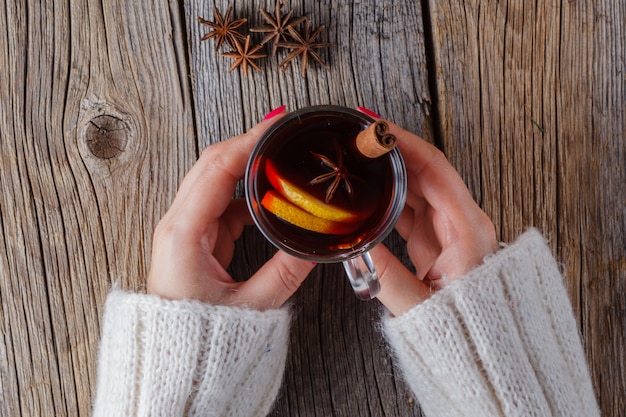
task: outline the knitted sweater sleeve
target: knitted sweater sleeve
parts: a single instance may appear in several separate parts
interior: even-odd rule
[[[132,294],[113,289],[106,302],[99,356],[97,386],[93,417],[108,416],[262,416],[268,413],[280,387],[287,353],[289,312],[285,309],[262,312],[232,307],[214,306],[193,301],[168,301],[151,295]]]
[[[514,243],[485,260],[484,264],[403,315],[384,319],[385,334],[409,385],[417,397],[426,416],[600,416],[573,312],[557,265],[542,237],[537,231],[531,230],[523,235]]]

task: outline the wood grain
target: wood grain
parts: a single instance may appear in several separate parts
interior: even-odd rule
[[[430,2],[325,0],[290,2],[296,13],[309,15],[315,25],[327,25],[322,39],[337,44],[321,54],[331,68],[311,67],[304,79],[297,64],[283,73],[277,68],[281,56],[265,59],[262,72],[227,72],[231,62],[215,53],[211,42],[199,42],[205,31],[196,17],[211,18],[214,4],[225,12],[229,1],[134,1],[115,0],[72,2],[18,0],[0,5],[0,330],[0,416],[89,416],[94,388],[102,304],[113,282],[132,291],[143,288],[154,227],[171,202],[182,178],[204,147],[249,129],[270,110],[284,104],[290,110],[315,104],[362,105],[439,145],[464,178],[478,202],[494,221],[501,239],[509,242],[531,225],[543,231],[561,262],[579,323],[603,416],[618,417],[626,412],[622,391],[626,391],[626,209],[623,193],[626,188],[626,69],[626,4],[624,0],[519,2],[503,1]],[[377,302],[357,302],[339,265],[318,266],[291,301],[294,317],[285,381],[273,415],[323,416],[420,416],[419,406],[396,371],[377,326],[383,310]],[[275,251],[252,227],[238,243],[231,273],[244,280]],[[273,0],[234,2],[235,15],[250,17],[249,26],[262,24],[258,9],[274,10]],[[401,239],[395,233],[385,242],[406,262]]]
[[[1,376],[3,416],[90,415],[102,303],[113,281],[128,289],[142,287],[153,226],[170,202],[180,179],[195,158],[190,91],[185,69],[182,35],[171,22],[182,21],[177,8],[169,9],[167,2],[140,8],[126,2],[17,2],[8,2],[1,14],[0,44],[2,80],[8,80],[8,87],[2,89],[2,195],[0,202],[2,247],[0,293],[2,307]],[[88,144],[94,129],[123,138],[123,149],[111,158],[98,157],[90,151]],[[106,116],[116,121],[104,126],[101,117]]]
[[[604,415],[617,416],[626,411],[623,395],[626,382],[624,362],[626,343],[624,291],[626,283],[626,211],[623,193],[626,188],[626,118],[623,110],[626,103],[625,52],[626,44],[624,3],[608,1],[592,2],[470,2],[428,2],[435,55],[437,98],[443,149],[465,179],[479,202],[494,221],[503,241],[510,241],[531,225],[541,230],[562,262],[568,289],[581,329],[595,387]]]
[[[566,3],[563,8],[563,28],[571,35],[564,39],[561,52],[561,87],[558,93],[559,114],[564,123],[558,123],[562,139],[559,143],[559,160],[562,164],[559,218],[566,220],[561,223],[559,233],[560,246],[559,252],[566,263],[566,270],[580,282],[579,292],[573,292],[573,297],[579,297],[581,327],[597,393],[605,415],[623,414],[626,409],[626,400],[618,393],[626,391],[626,373],[623,359],[626,355],[626,305],[624,298],[626,287],[626,209],[623,193],[626,188],[626,116],[624,112],[626,101],[626,11],[623,4],[607,1],[590,4]]]

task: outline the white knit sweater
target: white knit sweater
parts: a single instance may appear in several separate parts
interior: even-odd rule
[[[166,301],[154,296],[125,293],[113,290],[107,299],[98,367],[98,386],[93,417],[136,416],[262,416],[268,413],[281,384],[287,350],[289,319],[288,310],[276,310],[263,312],[203,304],[191,301]]]
[[[435,294],[432,298],[399,317],[383,319],[385,335],[410,387],[414,392],[427,416],[600,416],[572,310],[556,263],[541,236],[535,231],[529,231],[513,244],[493,255],[467,276]],[[260,312],[237,308],[214,306],[191,301],[166,301],[153,296],[125,293],[114,289],[108,298],[105,312],[98,370],[98,382],[94,416],[262,416],[268,413],[280,386],[287,352],[289,313],[286,309]]]

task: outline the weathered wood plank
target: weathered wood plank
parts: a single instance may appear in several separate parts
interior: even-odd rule
[[[224,13],[230,3],[226,1],[213,2],[186,0],[185,6],[200,148],[240,133],[257,122],[270,110],[284,104],[291,110],[311,105],[330,104],[367,107],[428,138],[432,138],[431,101],[428,87],[421,4],[413,2],[338,1],[322,2],[291,2],[294,13],[308,15],[314,26],[326,25],[323,41],[333,42],[337,46],[321,53],[331,68],[326,70],[319,66],[310,66],[306,78],[301,78],[297,64],[283,73],[278,70],[278,63],[285,56],[284,52],[260,62],[263,72],[254,71],[245,78],[239,71],[227,72],[230,61],[214,53],[214,43],[198,41],[208,29],[197,23],[197,16],[212,20],[214,3]],[[363,303],[356,299],[340,266],[318,266],[292,300],[295,315],[284,387],[273,415],[324,416],[358,415],[363,416],[398,416],[419,415],[419,409],[401,379],[395,372],[377,327],[382,312],[377,302]],[[273,250],[258,232],[248,229],[237,248],[232,269],[234,275],[245,279],[267,259]],[[263,24],[257,9],[263,8],[273,14],[273,1],[234,3],[235,18],[249,17],[248,28]],[[392,247],[398,247],[399,238],[387,240]]]
[[[1,12],[0,51],[3,86],[0,114],[3,150],[1,155],[0,240],[3,251],[0,255],[0,297],[2,305],[0,363],[2,416],[57,415],[90,415],[102,302],[113,280],[126,288],[142,287],[153,227],[171,201],[178,183],[195,158],[195,142],[179,8],[170,9],[167,2],[144,4],[133,2],[17,2],[9,2]]]
[[[276,57],[269,57],[260,62],[264,72],[251,71],[246,78],[238,71],[228,72],[231,61],[215,53],[212,41],[200,42],[199,39],[209,30],[197,22],[198,15],[212,20],[214,3],[224,14],[230,3],[226,1],[206,2],[186,0],[185,8],[196,110],[197,126],[202,146],[233,136],[257,123],[270,110],[284,104],[291,110],[310,105],[333,104],[354,107],[361,104],[431,138],[430,116],[430,95],[427,84],[421,9],[419,4],[364,1],[355,4],[345,1],[292,3],[291,8],[297,14],[309,16],[315,26],[325,25],[327,29],[322,36],[324,41],[332,42],[337,45],[321,52],[330,67],[329,71],[317,65],[310,66],[307,78],[299,76],[299,66],[291,67],[284,73],[278,69],[278,64],[285,55],[284,51]],[[274,1],[238,3],[234,10],[235,18],[248,17],[249,21],[243,30],[263,24],[258,9],[263,8],[273,14]]]
[[[604,415],[621,415],[626,411],[626,399],[617,393],[626,391],[626,310],[624,296],[626,289],[626,207],[623,194],[626,189],[626,117],[624,110],[626,102],[626,9],[623,2],[601,1],[585,4],[573,2],[563,5],[562,19],[564,31],[569,36],[562,36],[560,86],[557,98],[560,120],[559,160],[562,166],[559,217],[561,221],[559,232],[560,249],[567,268],[574,271],[580,281],[580,292],[574,294],[580,299],[582,331],[595,385]]]
[[[564,265],[567,286],[578,318],[603,415],[618,416],[626,410],[623,397],[615,394],[625,390],[626,369],[622,359],[626,356],[624,289],[626,282],[626,216],[623,193],[626,188],[626,125],[624,112],[626,81],[624,74],[626,39],[624,28],[626,17],[623,2],[483,2],[428,2],[434,43],[439,115],[444,150],[465,179],[481,204],[494,220],[502,240],[509,241],[530,225],[539,228],[550,240],[550,244]]]

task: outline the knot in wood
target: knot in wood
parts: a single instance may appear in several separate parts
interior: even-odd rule
[[[128,128],[125,122],[119,118],[109,115],[100,115],[90,120],[86,129],[85,140],[89,149],[94,156],[101,159],[109,159],[114,158],[124,152],[127,144],[128,136]]]

